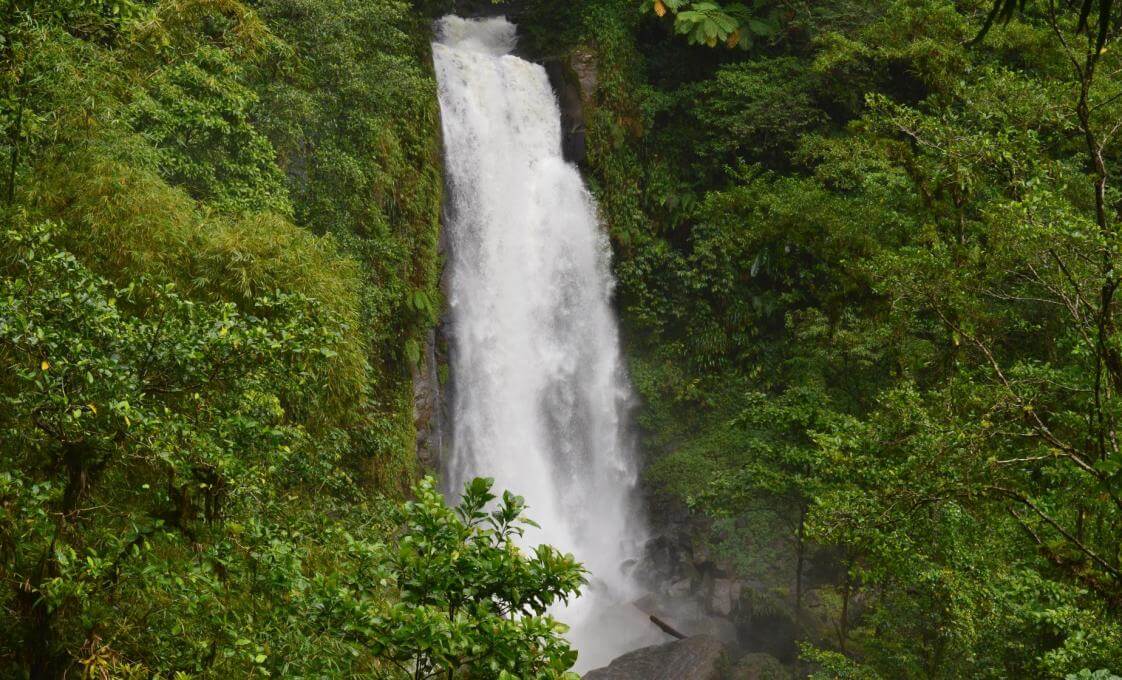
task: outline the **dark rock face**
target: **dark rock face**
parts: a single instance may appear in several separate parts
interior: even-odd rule
[[[723,674],[722,669],[726,663],[726,649],[724,644],[710,636],[696,636],[659,645],[652,646],[633,651],[614,660],[609,666],[591,671],[583,676],[583,680],[721,680]]]
[[[726,643],[733,654],[750,649],[738,633],[740,618],[745,613],[744,594],[755,585],[739,579],[731,565],[725,563],[714,554],[706,538],[711,528],[702,518],[692,515],[678,502],[662,496],[654,496],[656,507],[650,514],[658,519],[655,536],[647,543],[640,571],[651,594],[635,603],[640,609],[659,618],[686,635],[709,635]]]
[[[411,375],[413,386],[413,418],[416,434],[416,450],[418,459],[426,470],[438,470],[444,447],[444,405],[439,373],[440,358],[437,349],[438,339],[436,330],[430,330],[421,349],[419,361],[411,367]]]
[[[521,3],[515,2],[497,3],[492,0],[453,0],[451,9],[452,13],[462,17],[485,17],[507,15],[517,11]]]
[[[673,597],[685,597],[691,594],[701,577],[694,560],[692,537],[704,533],[706,526],[691,515],[684,504],[663,494],[652,492],[649,496],[649,515],[652,519],[653,535],[644,547],[644,556],[639,571],[648,590],[656,592],[673,589],[669,594]]]
[[[580,92],[567,70],[565,62],[553,60],[545,63],[546,70],[557,97],[561,115],[562,147],[564,159],[574,163],[580,163],[585,155],[585,129]]]
[[[579,48],[564,57],[548,60],[544,64],[552,86],[557,95],[561,116],[563,154],[566,160],[579,164],[584,160],[586,153],[585,110],[592,105],[598,83],[598,73],[593,52],[587,48]]]

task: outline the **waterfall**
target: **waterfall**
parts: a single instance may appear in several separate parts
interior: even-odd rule
[[[635,495],[637,471],[633,448],[629,443],[626,413],[631,394],[621,360],[617,326],[611,306],[610,249],[593,201],[576,168],[563,160],[559,108],[543,67],[512,55],[516,40],[515,27],[503,18],[472,20],[449,16],[439,20],[433,50],[442,116],[445,153],[451,364],[453,382],[451,451],[444,463],[444,480],[453,494],[472,476],[494,476],[497,487],[523,495],[541,529],[525,536],[528,543],[547,543],[574,554],[592,574],[584,596],[555,615],[573,627],[568,636],[580,653],[579,668],[601,665],[620,652],[661,639],[628,603],[637,595],[630,573],[645,534]]]

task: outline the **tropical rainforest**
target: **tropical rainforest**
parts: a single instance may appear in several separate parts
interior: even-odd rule
[[[441,139],[429,44],[434,18],[451,11],[505,11],[521,26],[521,52],[536,60],[583,64],[583,170],[612,243],[620,315],[650,504],[687,519],[697,540],[744,583],[742,611],[790,624],[790,673],[819,678],[1112,678],[1122,671],[1122,343],[1122,195],[1113,180],[1122,161],[1122,8],[1108,0],[592,0],[468,3],[422,0],[4,0],[0,13],[0,676],[6,678],[369,677],[566,678],[576,657],[550,607],[578,593],[588,576],[567,554],[516,547],[534,502],[476,479],[449,508],[418,456],[413,381],[441,312]]]

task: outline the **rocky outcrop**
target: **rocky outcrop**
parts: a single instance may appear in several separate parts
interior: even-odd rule
[[[440,358],[437,350],[438,336],[436,330],[430,330],[427,334],[420,352],[419,360],[411,368],[413,391],[413,419],[416,435],[416,451],[418,459],[422,466],[428,470],[436,470],[441,459],[444,443],[444,409],[439,368]]]
[[[742,586],[740,581],[728,578],[714,578],[709,588],[708,597],[708,608],[716,615],[724,617],[730,616],[738,605]]]
[[[561,113],[563,155],[567,161],[580,164],[586,155],[586,143],[585,130],[586,112],[593,102],[598,82],[598,74],[593,50],[582,46],[561,58],[546,60],[545,65],[551,84],[556,92]]]
[[[668,499],[656,497],[653,516],[660,518],[659,533],[645,546],[645,556],[641,571],[652,594],[636,602],[637,606],[688,635],[710,635],[726,643],[734,654],[744,649],[738,633],[738,623],[743,607],[743,593],[754,586],[737,578],[734,568],[715,555],[706,537],[710,529],[702,519],[689,513],[685,507]]]
[[[696,636],[643,648],[631,652],[615,659],[609,666],[591,671],[583,676],[584,680],[722,680],[727,662],[727,651],[725,645],[717,639],[707,636]]]
[[[587,106],[595,95],[599,80],[595,54],[592,48],[585,46],[573,51],[569,57],[570,68],[577,81],[583,102]]]
[[[781,532],[777,532],[772,543],[759,547],[760,556],[749,565],[732,563],[726,553],[713,547],[728,544],[743,527],[715,526],[673,499],[652,493],[655,535],[647,543],[640,571],[651,594],[635,604],[686,635],[711,634],[725,642],[733,654],[762,653],[789,667],[797,663],[800,640],[833,650],[840,646],[842,600],[843,564],[839,556],[821,548],[808,555],[803,577],[801,607],[795,607],[793,563],[782,558],[793,549]],[[862,595],[854,594],[845,608],[850,629],[860,620],[866,604]]]

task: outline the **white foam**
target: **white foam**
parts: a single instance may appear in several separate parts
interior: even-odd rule
[[[661,637],[637,624],[620,625],[617,613],[638,594],[627,565],[633,563],[647,534],[636,501],[637,462],[628,437],[627,409],[632,397],[620,355],[617,324],[611,306],[610,246],[597,217],[597,209],[576,168],[562,158],[559,108],[543,67],[510,55],[516,41],[514,26],[502,18],[475,20],[447,17],[438,22],[438,41],[433,47],[442,115],[448,188],[446,235],[449,243],[453,443],[444,478],[453,492],[474,475],[495,477],[497,486],[525,496],[531,508],[529,513],[543,528],[526,536],[528,544],[548,543],[577,556],[591,572],[593,584],[579,601],[556,614],[573,627],[569,637],[581,653],[579,669],[602,665],[616,655]]]

